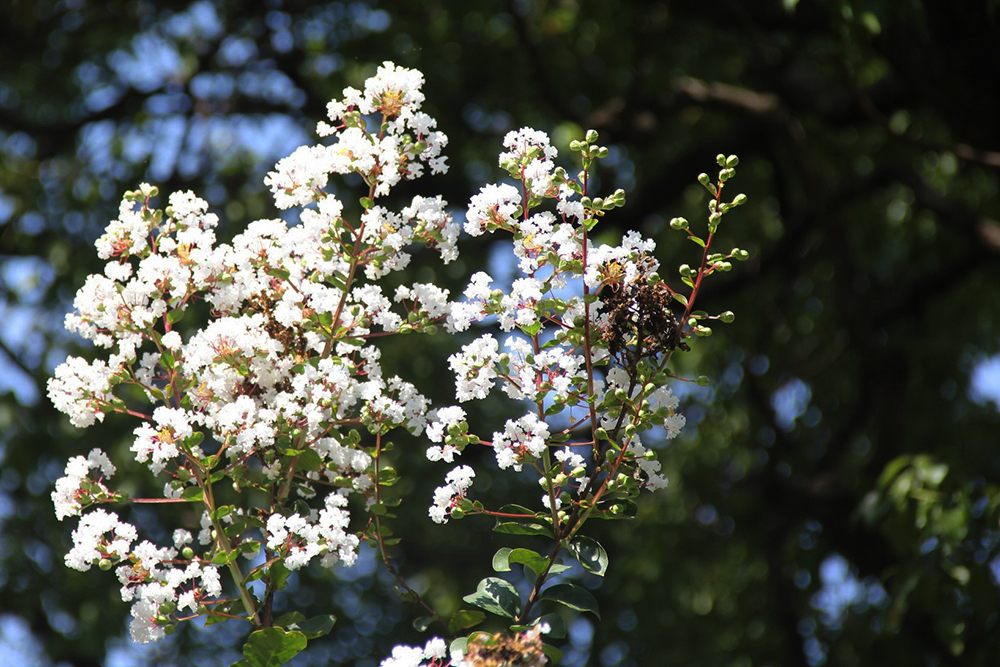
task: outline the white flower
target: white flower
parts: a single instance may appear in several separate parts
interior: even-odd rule
[[[79,515],[82,508],[81,499],[89,499],[96,495],[112,495],[103,482],[103,478],[109,477],[115,473],[116,469],[104,452],[96,448],[89,453],[87,458],[80,456],[72,457],[67,463],[64,476],[56,481],[55,490],[51,495],[57,517],[60,521],[69,516]],[[99,488],[96,494],[92,491],[84,492],[81,488],[85,481]],[[100,475],[99,479],[90,479],[91,470],[99,471]]]
[[[437,523],[447,523],[451,509],[455,504],[455,497],[464,497],[467,491],[471,486],[476,473],[470,466],[462,465],[449,472],[445,479],[447,485],[436,488],[434,495],[434,502],[429,509],[429,516]]]
[[[464,227],[465,231],[472,236],[478,236],[484,233],[487,223],[492,223],[502,226],[512,227],[516,223],[512,217],[521,200],[521,196],[517,189],[508,184],[495,185],[490,184],[483,187],[479,193],[471,198]]]
[[[461,353],[452,354],[449,358],[449,367],[456,375],[456,395],[459,401],[464,402],[474,398],[485,398],[492,388],[496,372],[493,366],[497,359],[499,348],[499,342],[490,334],[486,334],[463,347]]]
[[[521,464],[525,461],[541,456],[546,447],[546,441],[549,436],[549,429],[548,424],[542,421],[533,413],[529,413],[517,420],[507,420],[503,432],[495,432],[493,436],[493,444],[499,466],[503,469],[513,467],[515,471],[521,472]]]

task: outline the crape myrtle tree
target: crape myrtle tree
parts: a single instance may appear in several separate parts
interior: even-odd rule
[[[685,241],[668,227],[672,216],[703,219],[704,189],[692,180],[723,151],[741,155],[739,189],[750,197],[726,232],[730,245],[749,249],[752,261],[708,284],[701,298],[737,312],[738,320],[676,356],[678,374],[710,376],[710,387],[683,395],[686,430],[659,454],[668,489],[642,498],[634,521],[602,525],[591,535],[617,556],[602,579],[584,580],[601,607],[602,620],[584,618],[568,629],[569,664],[836,664],[890,660],[903,664],[989,664],[996,647],[996,407],[977,379],[997,351],[998,165],[996,11],[989,2],[884,3],[828,1],[717,4],[560,2],[462,3],[9,3],[0,30],[0,173],[5,324],[0,330],[4,367],[0,597],[4,622],[23,624],[52,661],[95,665],[124,640],[128,608],[105,581],[63,567],[70,531],[54,517],[50,493],[68,458],[100,448],[128,452],[134,425],[110,420],[98,430],[77,431],[45,400],[45,380],[67,353],[92,355],[61,329],[77,286],[103,266],[89,249],[116,213],[122,193],[147,180],[165,193],[194,189],[220,214],[219,240],[232,240],[252,220],[272,216],[263,178],[279,158],[311,140],[311,128],[346,85],[358,86],[385,59],[425,72],[427,109],[449,136],[450,173],[437,179],[435,191],[457,205],[493,179],[498,138],[524,124],[548,131],[558,146],[594,127],[611,151],[598,174],[602,191],[626,190],[628,206],[606,217],[597,231],[614,239],[630,228],[657,240],[660,259],[679,257]],[[338,622],[306,660],[377,665],[380,647],[426,641],[392,587],[398,582],[372,559],[369,570],[303,570],[290,595],[307,616],[333,612]],[[501,547],[486,525],[428,526],[423,502],[403,503],[392,528],[402,541],[394,567],[442,613],[454,611],[484,573],[469,569]],[[450,352],[428,336],[420,348],[385,345],[382,363],[427,387],[436,405],[454,403],[444,361]],[[487,239],[471,242],[455,265],[415,265],[406,282],[436,283],[459,293],[473,268],[506,265]],[[189,652],[234,661],[238,632],[222,624],[213,632],[180,632],[154,650],[181,664]],[[406,498],[429,499],[441,479],[421,477],[395,490]],[[403,472],[425,453],[401,438],[393,452]],[[469,422],[513,414],[486,402],[469,408]],[[138,464],[115,473],[143,495]],[[157,531],[153,512],[139,522]]]

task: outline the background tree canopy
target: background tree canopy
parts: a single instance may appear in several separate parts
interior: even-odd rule
[[[327,102],[389,60],[425,72],[428,110],[450,137],[448,176],[418,181],[412,191],[440,193],[460,211],[482,184],[500,179],[495,160],[505,131],[527,125],[550,132],[558,146],[594,127],[611,150],[600,189],[626,188],[629,203],[597,229],[610,238],[630,228],[657,239],[660,260],[673,271],[694,250],[665,224],[676,214],[703,223],[705,199],[694,178],[721,152],[742,158],[734,188],[751,201],[725,220],[722,243],[751,250],[752,260],[709,286],[701,304],[710,311],[734,310],[738,318],[684,356],[682,372],[713,377],[708,391],[684,391],[687,432],[660,453],[671,487],[645,499],[635,520],[596,527],[612,558],[607,579],[592,581],[604,621],[582,619],[571,626],[566,665],[994,664],[1000,649],[998,505],[1000,501],[1000,199],[1000,4],[993,0],[834,0],[691,3],[662,1],[539,0],[306,2],[302,0],[165,2],[10,1],[0,20],[0,295],[0,640],[9,646],[30,633],[42,662],[97,666],[125,648],[125,615],[112,575],[69,571],[62,563],[71,528],[55,521],[49,494],[67,459],[99,445],[126,459],[132,425],[115,419],[85,432],[74,429],[45,399],[45,379],[68,352],[91,354],[61,328],[84,276],[102,267],[90,245],[116,213],[121,194],[145,181],[206,196],[223,221],[219,237],[229,239],[253,219],[276,216],[261,180],[276,160],[312,137]],[[301,664],[377,664],[394,643],[423,641],[409,623],[420,612],[397,599],[384,568],[365,558],[350,571],[302,571],[292,605],[339,616],[332,635],[313,644]],[[452,611],[488,570],[498,542],[484,519],[440,528],[426,520],[426,507],[439,478],[410,478],[398,531],[397,567],[443,611]],[[152,664],[190,664],[184,656],[210,649],[198,664],[230,664],[245,624],[208,633],[191,627],[138,656]],[[436,403],[453,403],[445,336],[409,349],[386,348],[384,362],[422,387],[437,386]],[[414,276],[456,287],[480,264],[504,265],[486,242],[465,241],[462,261],[444,271],[414,264]],[[402,475],[415,468],[425,447],[402,438],[395,452]],[[469,417],[493,427],[505,406],[484,405]],[[136,490],[149,483],[136,466],[121,472]],[[156,515],[135,512],[132,517],[155,527]]]

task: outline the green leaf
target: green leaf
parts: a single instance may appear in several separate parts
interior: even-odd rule
[[[449,653],[452,654],[458,653],[464,655],[467,649],[468,637],[463,637],[453,640],[449,645]]]
[[[495,572],[507,572],[511,570],[509,563],[509,554],[511,553],[512,549],[508,547],[501,547],[493,557],[492,566]]]
[[[493,530],[499,533],[517,535],[529,535],[553,537],[552,531],[546,526],[538,524],[533,524],[510,522],[503,522],[496,525]]]
[[[572,584],[558,584],[543,591],[540,598],[554,601],[575,610],[589,612],[600,618],[598,603],[591,593],[582,587]]]
[[[581,564],[585,570],[593,574],[604,577],[608,564],[608,556],[604,548],[596,541],[588,537],[580,536],[573,540],[567,548]]]
[[[302,471],[309,471],[313,472],[318,471],[322,468],[323,464],[321,456],[314,450],[310,448],[299,450],[286,450],[285,453],[298,459],[298,469]]]
[[[476,593],[463,597],[464,601],[496,614],[510,618],[514,618],[520,607],[520,597],[513,585],[503,579],[488,577],[479,582]]]
[[[295,631],[289,632],[277,627],[272,627],[254,632],[250,635],[246,644],[243,648],[244,660],[239,661],[250,667],[281,667],[307,646],[307,638],[303,633]]]
[[[295,630],[301,632],[308,639],[316,639],[329,633],[333,627],[336,621],[336,617],[332,615],[319,615],[304,621],[298,621],[289,626],[289,630]]]
[[[560,614],[556,613],[549,613],[541,616],[533,625],[537,625],[543,623],[547,623],[551,629],[545,636],[549,638],[560,639],[566,637],[566,627],[565,622]]]
[[[291,625],[300,623],[306,620],[306,617],[300,612],[294,611],[282,615],[273,620],[273,625],[277,627],[281,627],[289,630]]]
[[[284,587],[285,582],[290,574],[290,570],[280,562],[274,562],[268,569],[268,576],[273,588],[276,589],[280,589]]]
[[[199,487],[193,486],[187,488],[182,492],[181,497],[184,500],[188,502],[200,502],[203,498],[203,490]]]
[[[521,548],[517,548],[510,552],[508,559],[508,563],[519,563],[524,565],[533,571],[536,575],[541,576],[546,570],[549,564],[548,559],[529,549]]]
[[[542,649],[544,653],[548,656],[552,664],[558,664],[561,660],[563,656],[563,652],[559,649],[549,644],[543,644]]]
[[[459,610],[452,615],[448,625],[449,633],[456,634],[461,631],[475,626],[486,620],[486,616],[483,612],[476,610]]]
[[[420,632],[424,632],[432,625],[434,621],[434,617],[426,616],[428,617],[419,617],[415,619],[412,624],[415,629]]]
[[[167,319],[170,324],[174,324],[184,318],[185,313],[184,309],[177,308],[177,309],[170,310],[167,314]]]
[[[368,197],[363,197],[358,201],[364,209],[367,210],[371,209],[374,205],[373,199]]]
[[[515,504],[507,504],[500,508],[499,512],[505,514],[517,514],[531,517],[535,517],[538,513],[525,507]]]

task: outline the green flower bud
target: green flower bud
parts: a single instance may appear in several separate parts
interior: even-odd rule
[[[450,517],[454,519],[461,519],[465,517],[465,512],[461,508],[455,507],[450,511]]]
[[[707,173],[702,173],[697,177],[698,182],[704,186],[709,186],[710,182],[710,178]]]
[[[671,228],[678,231],[685,230],[689,228],[689,222],[685,218],[681,217],[676,217],[670,220],[670,226]]]
[[[736,167],[739,163],[739,158],[735,155],[730,155],[725,162],[725,166],[732,168]]]
[[[108,571],[113,567],[113,563],[110,559],[102,558],[98,564],[99,568],[103,571]]]
[[[699,375],[696,380],[696,385],[704,387],[710,385],[710,380],[708,376],[704,375]]]
[[[719,317],[721,321],[728,324],[733,322],[735,318],[735,314],[731,311],[727,311],[722,313]]]
[[[716,158],[718,166],[725,167],[726,165],[726,156],[722,154],[718,154]]]
[[[586,134],[586,140],[588,143],[592,143],[596,142],[599,136],[598,132],[593,129],[589,129]]]
[[[186,546],[182,549],[181,554],[184,559],[190,560],[194,558],[194,551],[190,546]]]
[[[572,140],[569,145],[570,151],[579,151],[583,145],[579,140]]]
[[[746,203],[747,199],[746,195],[740,192],[734,199],[732,203],[735,207]]]

